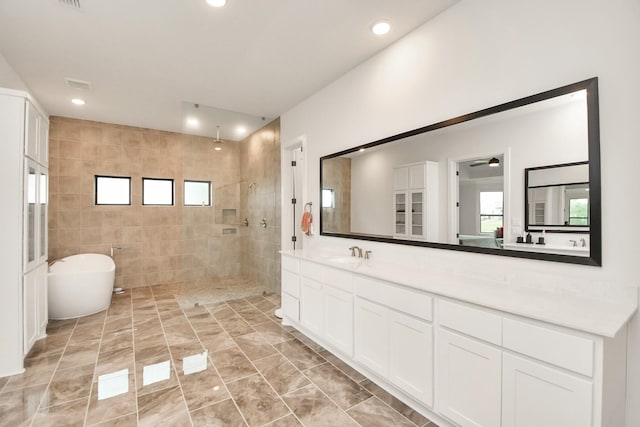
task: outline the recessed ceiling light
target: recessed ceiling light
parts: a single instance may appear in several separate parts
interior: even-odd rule
[[[73,103],[73,104],[81,106],[81,105],[85,105],[86,102],[82,99],[78,98],[75,98],[70,101]]]
[[[359,152],[364,152],[365,150],[365,148],[361,148],[360,147]]]
[[[378,21],[372,26],[371,31],[376,35],[382,35],[387,34],[390,30],[391,26],[389,22],[387,21]]]
[[[187,118],[187,123],[189,126],[194,127],[198,126],[199,122],[197,118],[189,117],[191,118]]]
[[[226,0],[206,0],[209,5],[213,7],[221,7],[225,6],[226,2]]]
[[[222,148],[218,146],[217,146],[213,148],[215,149],[214,150],[218,151],[222,150]]]
[[[241,126],[240,126],[236,128],[236,132],[239,134],[244,134],[248,131],[247,130],[245,127]]]

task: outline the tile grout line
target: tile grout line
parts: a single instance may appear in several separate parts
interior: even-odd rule
[[[94,365],[94,371],[92,376],[87,405],[85,412],[84,422],[83,425],[87,426],[88,420],[89,408],[91,403],[91,399],[93,388],[93,383],[95,379],[96,381],[97,366],[103,341],[108,316],[111,305],[111,303],[108,309],[107,309],[105,314],[99,341],[98,348]]]

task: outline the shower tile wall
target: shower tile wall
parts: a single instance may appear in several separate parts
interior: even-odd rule
[[[52,117],[50,129],[50,188],[49,247],[50,259],[60,258],[74,253],[95,252],[108,254],[112,245],[125,248],[115,252],[116,270],[116,285],[127,288],[205,279],[209,277],[231,276],[243,273],[241,263],[248,246],[241,241],[251,230],[237,226],[243,206],[240,180],[242,168],[260,162],[256,159],[248,163],[241,159],[241,143],[227,143],[222,151],[214,151],[210,139],[168,132],[58,117]],[[95,175],[132,176],[132,206],[94,206],[94,179]],[[175,207],[141,206],[141,177],[175,179]],[[183,179],[212,180],[214,188],[214,207],[182,207]],[[271,170],[261,169],[261,180],[276,172],[279,189],[279,162]],[[224,217],[230,224],[222,224],[223,208],[226,212],[237,212],[234,218]],[[229,229],[236,229],[236,234],[227,234]],[[269,205],[280,207],[278,202]]]
[[[281,187],[280,166],[280,120],[276,119],[244,140],[241,145],[242,173],[241,199],[243,203],[241,218],[247,218],[250,224],[246,230],[249,238],[243,239],[242,248],[242,273],[253,281],[261,284],[270,292],[280,292],[280,286],[280,224],[281,220],[280,213]],[[263,228],[259,224],[264,218],[267,226]]]

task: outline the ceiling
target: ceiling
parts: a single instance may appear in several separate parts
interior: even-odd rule
[[[452,0],[230,0],[224,8],[213,8],[203,0],[78,0],[80,8],[67,5],[75,0],[0,0],[0,52],[24,81],[49,114],[172,131],[214,136],[213,129],[219,124],[222,139],[241,139],[231,128],[246,119],[249,131],[278,116],[456,2]],[[389,34],[375,37],[370,30],[372,24],[382,18],[393,24]],[[202,127],[185,127],[187,117],[198,103]],[[91,90],[72,89],[65,83],[65,77],[91,82]],[[69,101],[76,96],[85,99],[87,104],[79,108]]]

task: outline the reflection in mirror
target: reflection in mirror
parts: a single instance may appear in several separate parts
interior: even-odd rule
[[[597,82],[594,78],[356,147],[321,158],[321,235],[333,236],[515,256],[594,265],[600,265],[599,166],[599,147]],[[546,216],[536,218],[526,203],[530,189],[525,187],[525,178],[536,181],[539,165],[584,164],[585,179],[557,182],[564,188],[555,190],[550,183],[548,192],[563,193],[562,204],[545,204]],[[567,227],[583,233],[587,256],[548,249],[552,246],[571,246],[573,241],[552,233],[560,232]],[[530,231],[537,240],[543,229],[552,245],[513,247],[517,238]],[[548,197],[541,190],[534,197]]]
[[[589,170],[588,161],[576,164],[556,165],[533,168],[529,168],[525,171],[526,199],[526,209],[525,213],[527,230],[550,230],[587,233],[589,229]]]

